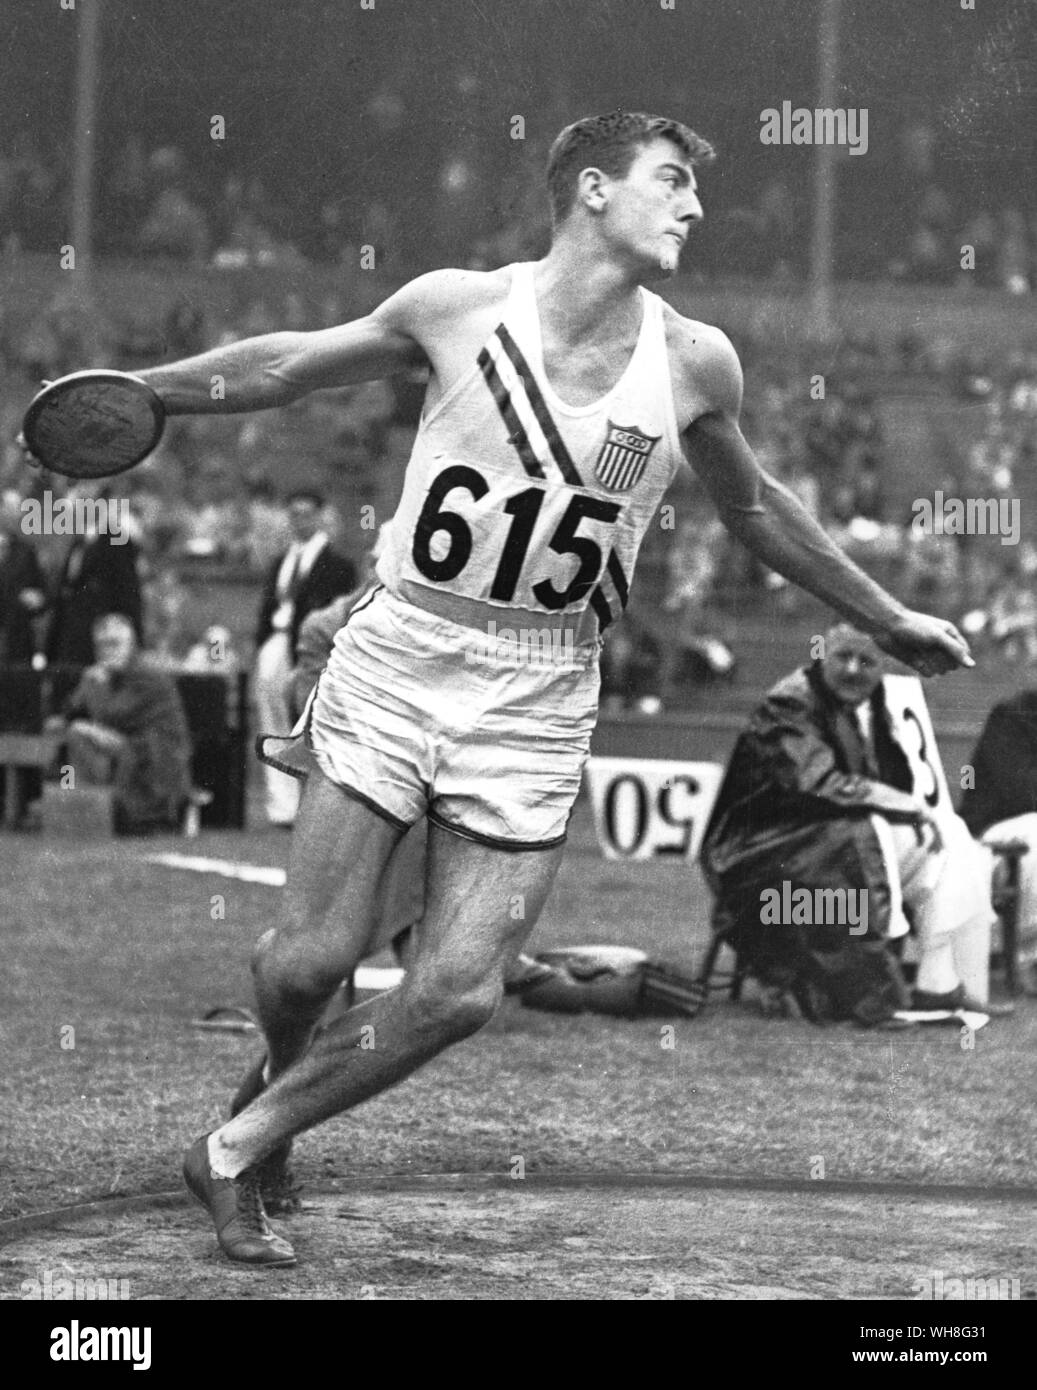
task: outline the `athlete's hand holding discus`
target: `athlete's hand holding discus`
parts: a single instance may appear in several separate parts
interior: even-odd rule
[[[157,446],[164,428],[165,410],[159,395],[138,376],[112,370],[85,370],[45,383],[27,408],[19,441],[28,462],[74,479],[95,479],[114,476],[135,466]]]

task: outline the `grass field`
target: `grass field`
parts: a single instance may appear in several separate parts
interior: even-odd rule
[[[516,1156],[530,1174],[675,1174],[799,1180],[883,1179],[996,1188],[1033,1183],[1032,1079],[1037,1031],[1037,1004],[1024,1000],[1013,1018],[993,1021],[966,1051],[955,1027],[892,1035],[764,1017],[752,1003],[713,1002],[696,1020],[674,1020],[673,1048],[664,1046],[666,1020],[545,1015],[511,1001],[480,1036],[444,1054],[396,1090],[297,1141],[298,1175],[312,1193],[334,1189],[334,1182],[438,1172],[507,1176]],[[250,1003],[247,962],[254,938],[276,919],[279,890],[150,865],[143,856],[168,848],[268,865],[284,864],[288,838],[268,832],[206,832],[197,841],[120,842],[0,836],[5,921],[0,1105],[7,1116],[0,1216],[9,1218],[77,1202],[176,1189],[184,1144],[216,1121],[258,1044],[250,1037],[200,1032],[190,1022],[213,1005]],[[707,901],[696,873],[680,866],[607,863],[598,856],[586,807],[579,808],[568,856],[533,946],[594,941],[637,945],[670,960],[696,963],[705,941]],[[225,917],[213,920],[214,894],[225,898]],[[1020,1273],[1021,1246],[1004,1266]],[[203,1217],[195,1235],[207,1244]]]

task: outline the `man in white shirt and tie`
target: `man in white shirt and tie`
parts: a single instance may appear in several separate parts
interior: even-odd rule
[[[321,525],[325,499],[312,490],[297,490],[287,497],[287,509],[293,540],[286,552],[275,561],[267,576],[256,634],[256,703],[258,728],[264,732],[288,732],[297,714],[292,702],[292,675],[299,629],[307,613],[324,607],[356,586],[356,570],[350,561],[332,549],[328,535]],[[293,824],[298,804],[299,781],[269,765],[264,765],[267,819],[271,825],[289,828]]]

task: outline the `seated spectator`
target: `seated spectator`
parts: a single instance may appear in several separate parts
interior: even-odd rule
[[[784,678],[768,693],[738,740],[704,838],[701,863],[716,898],[714,927],[726,931],[753,976],[790,992],[810,1018],[849,1017],[864,1025],[883,1024],[908,1003],[903,977],[888,942],[907,934],[909,917],[919,939],[920,960],[912,1004],[917,1009],[968,1008],[1002,1012],[968,996],[956,972],[954,933],[985,933],[987,954],[992,923],[990,855],[975,844],[955,816],[953,854],[944,847],[950,830],[913,791],[913,777],[906,753],[897,742],[885,707],[881,654],[870,638],[841,623],[825,635],[824,657]],[[795,892],[799,907],[785,914]]]
[[[50,721],[50,728],[68,732],[70,763],[90,781],[111,781],[113,788],[113,830],[119,835],[143,835],[178,829],[189,791],[190,740],[183,708],[172,676],[154,666],[139,652],[133,623],[120,613],[100,617],[92,626],[97,663],[86,670],[60,716]]]
[[[1037,936],[1037,690],[1024,690],[992,707],[971,760],[972,784],[961,797],[960,814],[972,834],[988,842],[1023,840],[1030,848],[1020,861],[1018,928],[1020,942],[1031,946]]]

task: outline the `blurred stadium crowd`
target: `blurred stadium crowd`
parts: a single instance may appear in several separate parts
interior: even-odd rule
[[[433,150],[406,137],[421,124],[421,97],[392,82],[377,89],[363,109],[363,159],[333,178],[277,185],[247,169],[225,169],[222,160],[193,159],[174,144],[149,144],[138,134],[127,135],[99,171],[97,248],[106,255],[156,257],[225,268],[319,264],[356,265],[362,245],[376,246],[380,263],[402,276],[426,257],[483,269],[539,254],[549,231],[541,179],[547,148],[533,135],[517,144],[487,139],[478,118],[461,119],[469,105],[475,113],[481,90],[478,76],[462,71],[454,78],[455,119]],[[968,281],[1025,295],[1037,288],[1037,212],[1025,187],[989,203],[961,197],[961,171],[942,155],[935,126],[924,119],[902,120],[894,142],[895,155],[874,169],[848,169],[841,186],[837,273],[841,276],[953,285],[962,275],[962,247],[972,246],[976,258]],[[707,274],[797,278],[805,274],[809,190],[798,167],[795,176],[770,174],[757,181],[751,197],[729,193],[722,179],[710,187],[710,229],[696,246],[695,266]],[[51,149],[24,130],[0,142],[0,245],[7,250],[51,250],[64,239],[70,177],[68,144]]]
[[[362,313],[373,279],[358,272],[362,244],[379,247],[379,296],[414,268],[415,228],[387,192],[385,169],[409,193],[428,183],[427,213],[420,228],[424,257],[483,268],[538,254],[547,236],[540,151],[531,140],[504,180],[466,123],[424,168],[422,150],[398,138],[411,116],[404,92],[387,86],[367,106],[370,143],[367,184],[313,199],[301,184],[295,204],[273,198],[261,178],[231,172],[216,184],[173,145],[151,147],[132,134],[102,170],[96,236],[100,254],[120,265],[160,266],[179,288],[159,317],[92,307],[58,287],[33,315],[0,315],[3,525],[16,527],[21,499],[45,488],[61,491],[61,479],[28,476],[13,441],[21,411],[38,382],[91,363],[136,368],[267,331],[324,327]],[[825,375],[823,399],[809,389],[817,363],[806,343],[777,342],[762,335],[734,335],[746,369],[745,432],[765,465],[792,488],[851,554],[903,597],[961,619],[1009,656],[1037,663],[1036,539],[1024,524],[1022,544],[1012,547],[919,535],[908,510],[890,501],[889,472],[904,467],[887,404],[906,391],[966,410],[969,426],[935,445],[923,482],[952,496],[1011,497],[1033,475],[1037,433],[1037,353],[1006,346],[967,354],[949,341],[906,334],[897,341],[843,340]],[[321,393],[269,416],[176,418],[155,456],[113,486],[128,503],[145,592],[145,634],[149,647],[178,660],[198,641],[205,623],[188,600],[185,578],[201,569],[259,577],[287,542],[281,499],[292,486],[314,486],[331,501],[328,523],[340,549],[356,562],[392,509],[420,404],[421,380]],[[611,643],[606,688],[619,703],[670,696],[687,674],[712,679],[732,676],[738,605],[749,589],[791,612],[801,599],[775,575],[763,572],[729,541],[689,479],[682,479],[646,541],[634,606]],[[962,279],[960,247],[975,245],[974,282],[1017,296],[1037,285],[1037,219],[1015,207],[961,208],[939,166],[933,130],[918,120],[901,130],[897,194],[882,199],[885,230],[853,242],[855,184],[848,184],[838,258],[867,277],[952,285]],[[781,283],[803,276],[805,209],[781,178],[764,181],[753,206],[716,205],[717,232],[682,278],[687,285],[737,277]],[[0,150],[0,247],[7,262],[59,245],[64,235],[69,175],[64,159],[15,133]],[[206,295],[205,276],[242,271],[231,309]],[[33,538],[46,576],[59,572],[64,537]],[[335,265],[334,289],[321,288],[306,267]],[[265,272],[260,290],[246,272]]]

